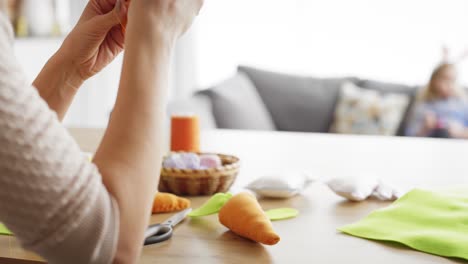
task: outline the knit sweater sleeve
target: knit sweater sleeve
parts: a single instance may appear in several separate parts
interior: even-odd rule
[[[13,55],[12,40],[12,30],[5,16],[0,13],[0,195],[0,220],[13,232],[24,248],[34,251],[51,263],[111,263],[114,257],[118,239],[119,215],[115,201],[103,185],[101,176],[96,166],[87,160],[76,143],[59,121],[56,115],[25,78]]]

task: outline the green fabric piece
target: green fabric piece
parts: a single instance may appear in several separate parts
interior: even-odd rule
[[[187,215],[193,217],[201,217],[211,215],[218,213],[221,209],[233,195],[230,193],[218,193],[214,195],[200,207],[194,210]],[[272,209],[265,212],[269,219],[273,221],[287,219],[296,217],[299,214],[298,210],[291,208],[280,208],[276,209]]]
[[[10,232],[6,226],[0,223],[0,235],[13,235],[13,233],[11,231]]]
[[[296,217],[299,213],[299,211],[295,209],[291,208],[280,208],[276,209],[272,209],[265,212],[268,217],[271,221],[283,220],[292,218]]]
[[[339,228],[340,231],[350,235],[368,239],[376,240],[397,242],[417,250],[436,255],[447,257],[454,257],[468,260],[468,187],[463,190],[460,189],[452,191],[439,191],[413,190],[405,195],[388,207],[374,212],[359,222]]]
[[[189,212],[188,216],[193,217],[197,217],[206,216],[218,213],[220,210],[229,199],[232,198],[232,194],[228,193],[218,193],[214,195],[206,202],[200,207],[194,210],[190,213]]]

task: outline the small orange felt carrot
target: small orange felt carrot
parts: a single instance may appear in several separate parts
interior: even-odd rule
[[[172,194],[159,192],[155,197],[154,200],[152,209],[152,213],[166,213],[171,212],[178,211],[189,208],[191,203],[190,204],[190,200],[180,197],[177,196]]]
[[[225,226],[235,233],[243,237],[268,245],[273,245],[279,242],[280,238],[273,229],[272,224],[255,197],[247,193],[241,193],[232,197],[221,209],[219,213],[219,221]]]

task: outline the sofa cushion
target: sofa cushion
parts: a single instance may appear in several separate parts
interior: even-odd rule
[[[213,106],[213,112],[218,128],[229,129],[264,130],[276,131],[276,127],[272,119],[270,114],[265,105],[251,81],[245,74],[241,73],[227,80],[213,88],[202,92],[208,95],[211,99]]]
[[[213,113],[211,100],[208,96],[198,92],[189,98],[172,101],[168,104],[168,113],[170,116],[175,115],[192,114],[196,114],[199,118],[200,125],[201,129],[213,129],[217,128],[217,127]]]
[[[371,80],[362,80],[358,82],[358,86],[364,88],[378,91],[384,94],[390,93],[394,93],[403,94],[409,96],[410,102],[406,110],[403,118],[398,128],[396,135],[400,136],[404,136],[407,124],[409,120],[409,115],[414,104],[417,92],[420,87],[414,86],[406,86],[408,85],[390,83]]]
[[[332,121],[333,114],[341,84],[345,81],[358,81],[354,78],[321,78],[303,77],[277,73],[241,66],[238,70],[247,74],[253,82],[271,114],[276,125],[279,130],[288,131],[313,132],[328,132],[330,126]]]
[[[363,88],[375,90],[384,94],[389,93],[394,93],[405,94],[410,96],[414,96],[416,87],[402,84],[391,83],[372,80],[368,80],[365,79],[361,80],[357,83],[358,86]]]
[[[338,104],[336,108],[334,122],[331,129],[331,132],[347,134],[382,135],[396,135],[396,133],[409,103],[409,96],[401,93],[382,93],[376,90],[363,89],[352,83],[345,82],[342,87]]]

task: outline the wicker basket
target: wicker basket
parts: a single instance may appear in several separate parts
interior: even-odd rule
[[[222,167],[203,170],[180,169],[166,168],[162,168],[159,186],[159,191],[173,193],[179,195],[188,195],[192,196],[205,195],[211,195],[220,192],[227,192],[234,182],[239,171],[240,166],[239,159],[233,156],[219,154],[215,154],[220,157],[223,165]]]

